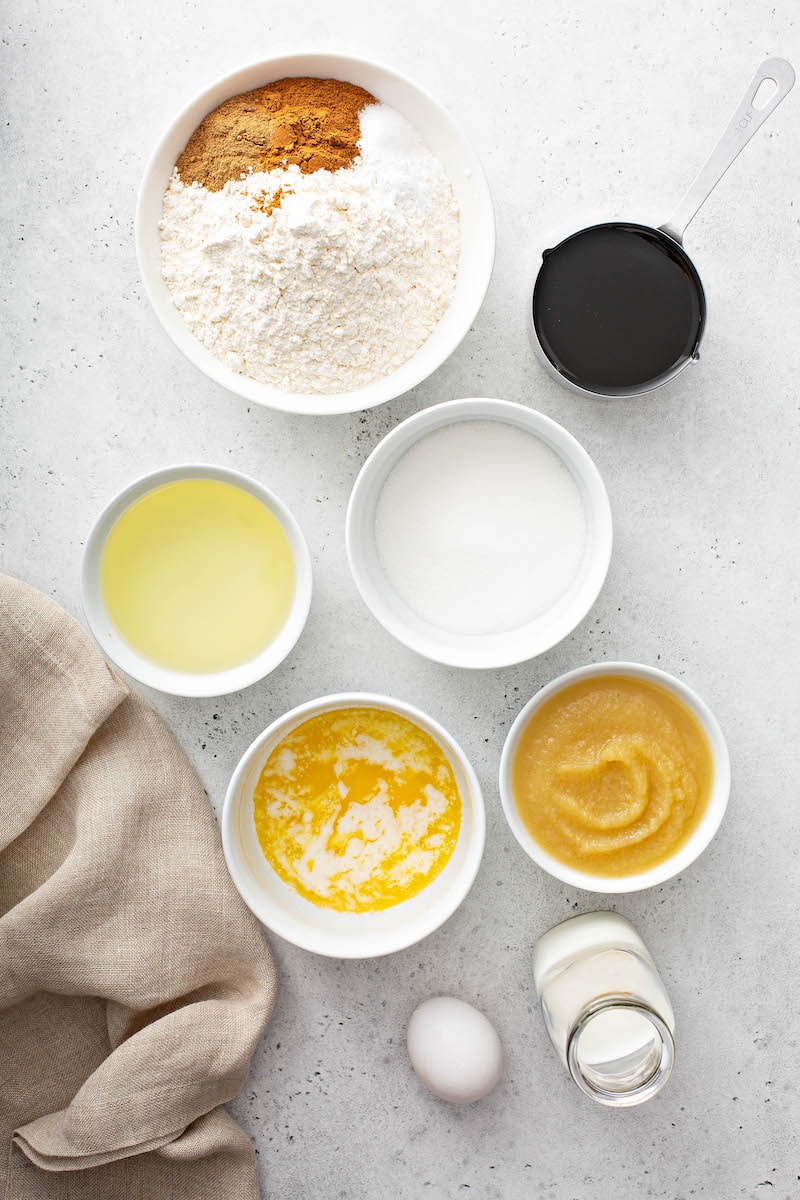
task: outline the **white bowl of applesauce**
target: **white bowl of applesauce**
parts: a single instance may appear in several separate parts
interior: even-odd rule
[[[312,700],[279,717],[248,747],[232,776],[222,813],[221,832],[228,869],[243,899],[265,926],[295,945],[318,954],[345,959],[371,958],[404,949],[430,934],[452,915],[469,891],[481,861],[485,837],[485,815],[481,791],[475,772],[460,747],[440,724],[414,706],[386,696],[367,693],[343,693]]]
[[[627,893],[659,885],[690,866],[712,841],[726,812],[731,779],[729,754],[721,728],[707,704],[684,682],[656,668],[629,662],[603,662],[569,671],[542,688],[522,709],[509,731],[500,760],[500,795],[506,819],[519,844],[540,867],[567,884],[600,893]]]

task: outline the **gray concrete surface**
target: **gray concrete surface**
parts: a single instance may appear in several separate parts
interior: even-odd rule
[[[747,150],[691,230],[688,243],[709,290],[710,320],[702,363],[649,401],[596,403],[569,396],[538,371],[527,341],[526,302],[538,251],[552,228],[618,216],[660,222],[703,159],[757,62],[769,52],[800,60],[799,16],[794,0],[539,2],[324,2],[108,0],[102,4],[6,0],[2,46],[2,407],[0,414],[2,564],[79,613],[79,562],[87,528],[107,497],[142,472],[189,457],[229,463],[265,480],[294,508],[312,548],[317,587],[308,629],[292,656],[271,678],[239,695],[207,703],[151,696],[196,764],[218,812],[233,764],[254,735],[285,708],[331,689],[386,690],[429,709],[465,745],[484,785],[488,812],[488,849],[475,888],[454,918],[422,945],[388,959],[358,964],[319,959],[271,938],[282,980],[277,1008],[235,1111],[258,1148],[265,1194],[299,1200],[474,1197],[508,1200],[725,1200],[800,1196],[797,895],[800,872],[798,625],[798,332],[800,88]],[[305,46],[336,48],[383,60],[433,90],[470,132],[488,172],[498,211],[498,259],[487,304],[457,354],[417,391],[368,414],[329,419],[291,418],[250,407],[201,377],[168,343],[141,292],[132,244],[132,210],[143,163],[163,125],[207,81],[257,57]],[[714,707],[730,741],[735,784],[727,820],[712,847],[682,878],[616,905],[642,930],[662,969],[677,1011],[678,1066],[663,1097],[637,1111],[608,1112],[582,1098],[560,1069],[546,1039],[531,983],[530,950],[539,932],[571,913],[602,906],[600,898],[566,888],[535,869],[514,842],[501,814],[495,779],[503,734],[524,700],[553,675],[589,660],[615,657],[658,663],[695,685]],[[467,674],[426,663],[395,643],[376,625],[355,594],[343,555],[343,516],[350,486],[367,451],[402,417],[435,401],[477,393],[522,400],[564,423],[592,453],[607,482],[616,519],[616,547],[606,587],[592,613],[569,639],[538,661],[502,672]],[[440,991],[477,1003],[497,1025],[508,1053],[505,1080],[487,1102],[459,1111],[422,1092],[406,1061],[403,1026],[418,1001]]]

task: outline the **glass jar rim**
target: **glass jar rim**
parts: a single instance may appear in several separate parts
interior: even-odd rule
[[[569,1035],[567,1047],[567,1066],[574,1081],[581,1090],[597,1102],[612,1107],[627,1107],[637,1105],[651,1099],[664,1087],[671,1073],[674,1063],[674,1042],[672,1031],[660,1015],[643,1001],[620,995],[606,995],[586,1006],[579,1015]],[[618,1091],[604,1088],[586,1076],[582,1068],[578,1051],[580,1037],[589,1023],[601,1013],[612,1009],[624,1009],[642,1016],[652,1025],[659,1037],[661,1045],[661,1052],[659,1060],[650,1076],[643,1082],[628,1090]]]

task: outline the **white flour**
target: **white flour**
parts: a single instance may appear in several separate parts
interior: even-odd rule
[[[386,105],[373,105],[361,112],[360,154],[351,167],[334,172],[322,170],[303,175],[296,166],[253,174],[214,193],[196,183],[186,187],[175,173],[164,198],[161,237],[161,272],[178,310],[194,335],[232,370],[292,392],[337,393],[357,388],[389,373],[410,358],[427,339],[452,299],[460,251],[459,213],[451,187],[443,168],[405,119]],[[280,204],[268,214],[258,207],[281,189]]]

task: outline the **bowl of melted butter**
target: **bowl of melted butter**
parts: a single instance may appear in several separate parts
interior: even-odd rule
[[[482,858],[486,818],[477,776],[459,746],[437,722],[413,706],[375,693],[345,693],[313,700],[290,711],[267,728],[245,752],[230,782],[222,816],[222,839],[229,871],[247,905],[268,928],[303,949],[338,958],[366,958],[387,954],[416,943],[446,921],[468,893]]]

